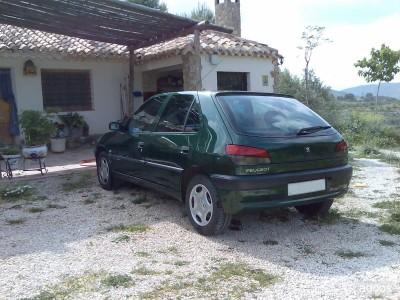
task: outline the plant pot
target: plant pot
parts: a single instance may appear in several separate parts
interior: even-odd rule
[[[10,167],[13,171],[18,169],[19,167],[20,160],[21,156],[20,154],[16,155],[1,155],[5,161],[6,160],[8,162]]]
[[[69,133],[71,138],[79,138],[83,136],[83,128],[79,128],[73,127],[75,128],[70,128]]]
[[[66,146],[66,138],[55,138],[51,139],[51,151],[55,153],[61,153],[65,152]]]
[[[26,146],[22,148],[22,154],[24,158],[44,158],[47,156],[48,150],[47,145],[40,145],[38,146]]]

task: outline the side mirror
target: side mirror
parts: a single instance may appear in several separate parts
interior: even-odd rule
[[[114,131],[119,131],[121,126],[119,122],[111,122],[109,125],[109,130]]]

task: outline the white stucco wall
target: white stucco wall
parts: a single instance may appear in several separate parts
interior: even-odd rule
[[[274,82],[271,73],[274,69],[271,59],[248,57],[215,56],[214,64],[212,64],[209,55],[202,55],[202,79],[203,89],[213,91],[217,91],[217,72],[244,72],[249,73],[249,91],[258,92],[273,92],[273,86]],[[263,75],[268,75],[268,86],[263,86],[263,82],[262,79]]]
[[[86,120],[90,127],[90,134],[100,134],[107,131],[109,122],[115,120],[120,119],[121,115],[120,102],[120,85],[124,80],[128,73],[128,63],[121,61],[89,60],[75,60],[55,59],[40,57],[31,58],[36,66],[38,71],[37,76],[23,76],[23,63],[31,57],[4,57],[0,56],[0,68],[11,68],[13,86],[19,112],[26,110],[43,110],[43,102],[41,82],[40,69],[61,69],[90,70],[91,74],[92,92],[92,111],[79,112]]]

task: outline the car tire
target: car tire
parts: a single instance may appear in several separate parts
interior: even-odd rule
[[[324,216],[328,214],[331,207],[333,203],[333,199],[328,199],[326,200],[321,202],[309,204],[308,205],[296,206],[295,207],[299,212],[307,216],[313,217],[320,216]]]
[[[106,153],[105,152],[101,152],[97,157],[96,161],[97,169],[97,174],[98,180],[102,188],[106,190],[113,190],[115,187],[115,179],[112,173],[111,166],[111,162]]]
[[[218,197],[217,192],[211,181],[205,176],[199,175],[192,179],[186,189],[185,204],[187,216],[188,216],[192,225],[201,235],[208,236],[217,235],[223,233],[230,223],[232,215],[226,214]]]

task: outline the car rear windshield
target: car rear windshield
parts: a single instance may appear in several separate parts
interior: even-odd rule
[[[260,95],[219,95],[217,97],[229,119],[233,127],[239,132],[243,134],[260,136],[275,137],[283,137],[296,136],[302,129],[316,127],[326,127],[330,125],[310,109],[298,101],[294,99],[283,97]],[[326,130],[320,132],[326,132]]]

